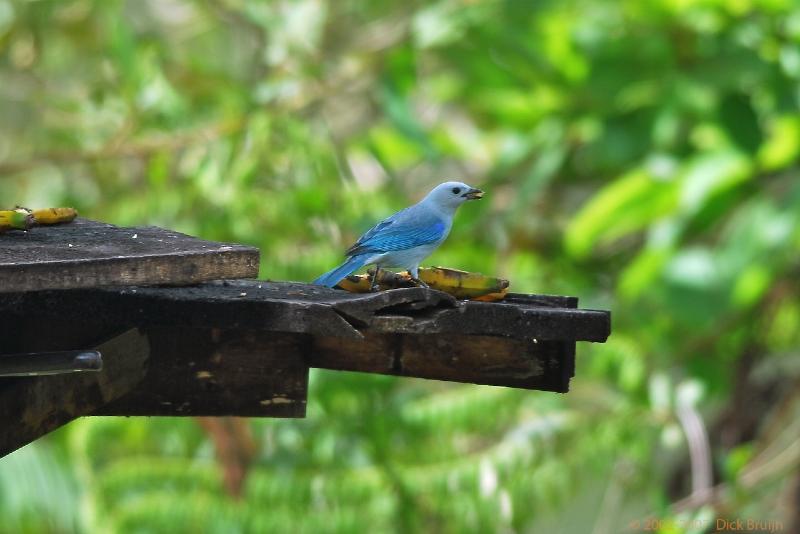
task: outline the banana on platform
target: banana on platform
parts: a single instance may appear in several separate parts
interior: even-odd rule
[[[420,279],[431,287],[448,293],[458,298],[476,299],[493,301],[503,299],[509,287],[509,281],[501,278],[486,276],[482,274],[440,267],[419,269]]]
[[[407,272],[401,273],[396,273],[383,269],[379,273],[377,282],[381,290],[411,287],[416,287],[410,276]],[[367,274],[353,275],[349,275],[339,282],[338,286],[350,292],[357,293],[366,293],[371,291],[371,280],[375,270],[370,270]]]
[[[468,299],[486,301],[497,301],[503,299],[508,290],[509,284],[508,280],[464,271],[440,267],[419,268],[419,278],[433,289],[440,290],[460,299]],[[407,272],[397,273],[381,270],[377,281],[380,289],[390,289],[404,287],[414,287],[414,283]],[[351,292],[362,293],[370,291],[371,274],[348,276],[339,283],[339,287]]]
[[[30,210],[19,206],[10,210],[0,210],[0,232],[11,229],[27,230],[36,225],[49,225],[69,222],[75,219],[78,211],[73,208],[49,208],[34,210]]]
[[[77,215],[77,210],[73,208],[47,208],[45,209],[32,210],[32,215],[36,223],[37,224],[46,225],[63,223],[72,221]]]
[[[0,210],[0,232],[12,229],[28,230],[35,222],[29,210],[17,207],[17,208],[10,210]]]

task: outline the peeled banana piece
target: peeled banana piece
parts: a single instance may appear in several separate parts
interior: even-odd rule
[[[509,281],[504,279],[486,276],[482,274],[441,267],[419,268],[419,278],[433,289],[440,290],[460,299],[468,299],[486,301],[498,301],[504,298],[509,286]],[[377,282],[381,289],[390,289],[404,287],[414,287],[415,284],[407,272],[395,273],[385,270],[380,270]],[[359,293],[369,292],[371,287],[372,270],[369,274],[351,275],[342,280],[338,285],[347,291]]]

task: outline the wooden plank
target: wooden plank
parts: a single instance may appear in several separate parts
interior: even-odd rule
[[[464,302],[452,309],[433,309],[422,312],[400,308],[379,311],[367,324],[370,330],[385,333],[484,335],[505,336],[520,339],[587,341],[604,342],[610,333],[610,315],[606,312],[591,310],[514,305],[500,303]]]
[[[309,364],[313,367],[329,369],[393,375],[560,392],[567,392],[574,362],[563,356],[572,348],[574,357],[574,342],[545,341],[537,342],[496,337],[451,335],[400,335],[368,334],[362,341],[340,338],[314,338],[309,357]]]
[[[0,427],[14,430],[0,433],[0,457],[78,417],[92,415],[143,416],[210,416],[305,417],[308,371],[305,355],[308,345],[308,336],[232,330],[153,327],[148,329],[131,329],[96,348],[103,353],[103,371],[37,377],[3,378],[0,382]],[[62,347],[74,344],[69,337],[50,336],[48,344]],[[69,320],[56,326],[53,332],[66,332],[70,324]]]
[[[149,347],[146,337],[134,329],[97,347],[103,355],[105,365],[103,371],[94,373],[81,373],[35,377],[3,378],[0,382],[0,428],[5,429],[0,434],[0,457],[71,421],[78,417],[90,414],[98,408],[130,391],[142,380],[145,374],[145,367],[149,354]]]
[[[441,292],[423,288],[398,289],[376,293],[356,294],[305,284],[248,280],[222,282],[210,282],[191,287],[169,288],[139,287],[71,292],[45,292],[10,295],[0,299],[0,312],[23,314],[58,314],[78,306],[95,310],[99,314],[133,325],[141,324],[228,328],[245,328],[269,331],[303,333],[319,336],[359,338],[366,332],[414,334],[459,334],[503,336],[518,339],[555,340],[604,342],[610,333],[610,314],[605,311],[577,309],[574,297],[516,296],[509,302],[494,303],[459,301]],[[560,303],[572,307],[556,307]]]
[[[175,326],[139,325],[129,323],[87,322],[74,315],[62,314],[44,318],[10,318],[18,329],[7,337],[16,346],[30,347],[34,350],[70,350],[80,347],[91,347],[89,340],[96,338],[101,331],[107,337],[125,329],[137,329],[147,338],[147,371],[141,382],[130,394],[103,409],[102,414],[113,415],[187,416],[242,415],[269,417],[303,417],[305,408],[308,368],[305,359],[309,337],[302,335],[242,329],[196,328]],[[15,379],[0,379],[0,399]],[[104,353],[104,373],[116,364],[107,362]],[[264,402],[278,397],[276,402]]]
[[[152,327],[145,330],[150,341],[150,358],[146,375],[138,386],[127,394],[95,411],[94,415],[198,416],[305,417],[308,371],[304,355],[307,342],[304,336],[239,330]]]
[[[123,228],[99,222],[79,218],[68,224],[38,227],[25,232],[13,231],[0,234],[0,293],[52,289],[62,289],[127,285],[186,285],[214,279],[255,277],[258,273],[259,257],[258,249],[241,245],[207,241],[173,231],[150,226],[146,227]]]
[[[357,295],[304,284],[238,280],[205,283],[190,287],[130,287],[39,291],[0,294],[0,335],[5,352],[87,349],[98,336],[137,327],[147,334],[149,356],[145,375],[130,392],[95,407],[93,413],[109,415],[159,415],[300,417],[304,416],[308,366],[561,392],[566,392],[574,374],[575,340],[604,341],[610,332],[609,312],[577,309],[577,298],[519,294],[502,303],[462,302],[442,293],[422,288],[401,289],[372,294]],[[0,381],[0,399],[26,398],[16,382]]]
[[[543,295],[512,293],[508,293],[502,302],[508,304],[520,304],[541,307],[566,308],[577,308],[578,304],[578,298],[573,296]]]

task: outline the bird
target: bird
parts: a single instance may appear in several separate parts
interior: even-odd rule
[[[366,265],[375,265],[375,271],[371,280],[371,287],[373,291],[377,289],[378,274],[380,269],[391,267],[407,270],[415,284],[422,287],[429,287],[419,279],[418,269],[420,263],[442,244],[449,234],[456,210],[467,201],[483,198],[483,191],[458,181],[449,181],[440,184],[431,190],[421,201],[394,214],[381,221],[366,232],[345,252],[347,258],[345,262],[314,280],[312,284],[333,288],[344,278]]]

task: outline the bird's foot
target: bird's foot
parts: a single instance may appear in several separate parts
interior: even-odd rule
[[[429,285],[425,283],[425,282],[418,278],[411,277],[411,281],[419,287],[427,288],[430,289]]]
[[[375,270],[370,274],[372,274],[370,282],[370,292],[376,292],[380,291],[378,280],[380,268],[376,266]],[[370,273],[370,271],[367,272]]]

